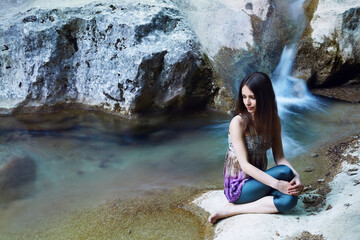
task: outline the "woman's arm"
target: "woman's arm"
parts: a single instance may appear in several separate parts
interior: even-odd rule
[[[261,170],[249,163],[248,158],[247,149],[246,149],[243,126],[243,120],[240,116],[236,116],[231,120],[229,128],[230,136],[236,156],[239,162],[241,169],[247,174],[262,183],[280,191],[285,194],[289,194],[288,190],[291,186],[289,182],[278,180]]]
[[[276,120],[275,129],[272,141],[273,141],[272,148],[274,160],[277,166],[278,165],[285,165],[289,167],[293,172],[295,176],[294,179],[290,182],[291,186],[290,188],[289,186],[289,191],[291,195],[298,195],[302,192],[303,188],[303,186],[301,183],[300,175],[298,173],[295,169],[285,157],[283,151],[282,141],[281,136],[281,125],[280,118],[277,116]]]

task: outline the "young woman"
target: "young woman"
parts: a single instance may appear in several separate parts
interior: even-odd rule
[[[303,186],[301,183],[300,176],[284,156],[281,137],[281,125],[277,110],[275,96],[270,78],[265,73],[255,72],[245,77],[241,83],[239,93],[237,108],[234,116],[230,123],[228,138],[229,145],[226,156],[224,168],[224,192],[229,202],[228,204],[210,215],[209,222],[215,224],[217,220],[239,214],[250,213],[274,213],[286,211],[293,207],[297,204],[297,196],[303,191]],[[266,151],[271,148],[276,166],[267,170],[267,162]]]

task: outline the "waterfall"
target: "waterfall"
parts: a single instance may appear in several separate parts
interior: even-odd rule
[[[286,114],[295,114],[295,109],[300,110],[321,110],[321,105],[318,99],[313,95],[309,91],[304,80],[291,76],[291,74],[295,56],[295,45],[290,46],[285,46],[281,56],[280,61],[273,74],[273,83],[278,105],[279,114],[282,119],[286,118]]]
[[[310,93],[304,80],[292,76],[292,70],[295,58],[296,50],[296,43],[301,35],[305,27],[305,19],[302,7],[303,0],[296,0],[289,3],[289,13],[293,22],[299,25],[295,33],[290,45],[284,47],[278,66],[274,70],[272,79],[277,102],[279,115],[282,122],[283,128],[282,134],[284,150],[286,156],[294,156],[304,151],[304,146],[296,139],[303,134],[303,131],[311,131],[310,123],[305,122],[302,115],[309,111],[322,111],[324,106],[324,102]]]
[[[299,136],[304,135],[303,131],[311,131],[311,123],[305,122],[303,119],[303,114],[312,111],[322,111],[325,103],[320,99],[310,93],[304,80],[292,76],[292,69],[295,57],[295,45],[285,46],[278,65],[273,73],[273,84],[276,97],[279,115],[283,126],[282,131],[282,135],[284,151],[286,156],[291,157],[297,155],[305,150],[304,146],[298,141]]]

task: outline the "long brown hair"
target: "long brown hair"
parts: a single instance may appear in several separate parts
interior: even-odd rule
[[[244,121],[244,132],[251,135],[253,134],[262,135],[272,135],[275,128],[275,121],[278,114],[276,101],[274,92],[271,81],[268,75],[264,73],[260,72],[255,72],[246,76],[242,81],[240,85],[237,106],[235,111],[235,115],[241,114]],[[251,116],[243,102],[242,95],[242,87],[247,86],[254,94],[256,101],[256,110],[253,121]]]

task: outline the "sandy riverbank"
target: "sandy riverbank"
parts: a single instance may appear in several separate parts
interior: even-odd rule
[[[327,162],[327,172],[323,179],[319,179],[312,183],[309,183],[306,187],[306,191],[302,194],[299,202],[295,209],[286,214],[255,214],[239,215],[219,221],[214,227],[215,235],[215,239],[329,239],[356,239],[360,234],[360,203],[358,200],[360,197],[360,133],[343,139],[319,152],[320,158]],[[207,212],[211,212],[227,202],[222,190],[209,191],[193,201],[194,204],[202,208]]]

